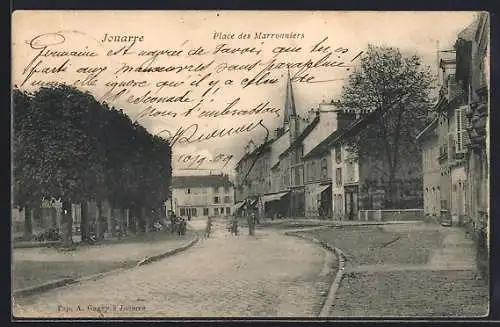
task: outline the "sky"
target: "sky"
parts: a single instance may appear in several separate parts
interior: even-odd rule
[[[264,77],[272,81],[260,85],[246,84],[271,62],[302,62],[310,60],[315,63],[330,53],[325,61],[338,62],[328,67],[311,68],[302,74],[310,74],[293,84],[297,113],[303,114],[323,101],[338,99],[342,85],[357,62],[356,56],[370,44],[396,47],[409,54],[417,53],[435,71],[437,67],[437,50],[452,49],[458,33],[473,21],[474,12],[281,12],[111,11],[46,11],[42,12],[18,11],[13,14],[12,38],[13,68],[13,84],[28,90],[36,89],[41,81],[65,82],[91,92],[96,97],[124,110],[133,120],[137,120],[152,133],[168,138],[181,128],[187,131],[173,145],[175,174],[205,173],[209,171],[232,173],[234,165],[242,155],[244,146],[251,138],[257,143],[262,142],[267,130],[272,132],[281,123],[285,94],[287,69],[280,66]],[[236,100],[232,108],[248,110],[260,106],[271,108],[267,113],[233,116],[199,117],[202,110],[221,110]],[[186,144],[186,136],[251,125],[247,132]],[[151,67],[178,67],[207,65],[207,69],[201,71],[123,72],[123,67],[146,67],[149,63]],[[270,39],[256,38],[256,33],[285,33],[292,38]],[[140,97],[145,94],[171,100],[165,103],[144,103]],[[127,93],[114,99],[105,96],[124,88]],[[157,112],[163,110],[164,116],[152,116],[151,106]],[[96,56],[76,55],[75,51],[82,53],[94,52]],[[291,67],[290,73],[293,77],[300,69]],[[180,169],[197,167],[204,170],[186,171]],[[130,46],[128,54],[123,54],[123,47]],[[186,116],[186,111],[197,104],[196,108]],[[304,81],[312,76],[315,83]],[[193,124],[197,124],[198,130],[194,132]],[[91,83],[80,83],[87,78]],[[112,84],[122,82],[123,87]]]

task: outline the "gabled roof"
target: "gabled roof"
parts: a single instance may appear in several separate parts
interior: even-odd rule
[[[304,156],[304,159],[314,158],[315,157],[323,155],[325,152],[329,151],[329,143],[339,136],[341,130],[336,130],[333,132],[326,138]]]
[[[227,175],[195,175],[191,176],[172,176],[172,188],[180,188],[213,187],[226,187],[234,186]]]
[[[271,144],[277,139],[271,139],[266,142],[261,144],[258,146],[251,152],[244,154],[236,164],[237,167],[243,160],[244,160],[251,157],[256,156],[254,155],[265,153],[265,152],[270,150],[271,148]]]
[[[311,133],[318,124],[320,120],[318,116],[313,119],[313,120],[303,131],[291,145],[283,152],[279,155],[280,158],[287,154],[288,153],[294,148],[301,144],[304,139]]]
[[[473,41],[475,37],[479,24],[479,20],[477,17],[468,27],[463,30],[458,34],[458,38],[468,41]]]
[[[354,121],[343,129],[339,129],[333,132],[323,141],[306,155],[304,158],[310,158],[319,155],[328,149],[338,144],[346,138],[351,137],[357,134],[361,129],[365,127],[370,123],[377,119],[379,115],[382,111],[381,109],[376,109],[371,112]]]

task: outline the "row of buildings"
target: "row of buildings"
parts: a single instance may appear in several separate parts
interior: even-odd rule
[[[299,116],[296,111],[292,84],[288,79],[282,124],[271,139],[257,146],[252,140],[245,148],[245,153],[236,165],[235,206],[236,211],[246,203],[250,203],[261,216],[316,217],[330,217],[336,219],[369,219],[370,212],[382,209],[416,209],[412,214],[418,213],[439,217],[442,208],[451,211],[453,218],[462,221],[468,217],[472,224],[487,220],[488,202],[488,159],[486,143],[488,96],[485,71],[485,62],[489,33],[488,14],[479,14],[473,23],[459,34],[453,51],[441,52],[440,71],[441,91],[435,110],[437,117],[417,137],[420,146],[400,158],[400,163],[393,185],[388,185],[386,161],[374,150],[355,155],[350,150],[349,144],[363,128],[379,119],[378,110],[368,112],[348,111],[337,108],[334,103],[322,103],[305,118]]]
[[[438,216],[442,209],[450,211],[453,221],[470,226],[474,229],[485,227],[488,221],[489,195],[489,157],[487,133],[488,127],[488,82],[486,73],[489,36],[489,17],[487,13],[481,13],[474,22],[458,35],[454,51],[442,53],[440,60],[440,72],[441,90],[439,100],[435,108],[438,115],[417,137],[423,149],[422,161],[423,167],[424,210],[427,215]]]
[[[318,109],[311,109],[306,118],[300,117],[296,110],[292,85],[289,78],[287,85],[282,125],[276,130],[273,138],[257,146],[251,140],[245,149],[245,153],[236,165],[236,181],[235,185],[236,211],[248,203],[262,216],[271,217],[281,216],[288,217],[314,217],[357,220],[360,210],[374,210],[387,208],[388,181],[385,175],[383,158],[376,151],[353,155],[349,143],[369,124],[379,118],[379,110],[366,111],[339,109],[333,102],[319,104]],[[421,169],[420,161],[415,159],[421,156],[417,150],[413,156],[402,158],[401,168],[396,173],[396,202],[390,207],[407,208],[418,208],[422,206]]]

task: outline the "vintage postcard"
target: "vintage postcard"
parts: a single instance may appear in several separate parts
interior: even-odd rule
[[[490,21],[488,12],[262,11],[15,11],[12,17],[12,310],[14,318],[93,318],[302,317],[306,318],[373,317],[426,318],[439,317],[483,317],[489,314],[489,52]]]

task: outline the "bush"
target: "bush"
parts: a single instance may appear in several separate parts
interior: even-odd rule
[[[61,241],[62,239],[62,234],[58,231],[55,229],[49,229],[45,231],[34,236],[34,240],[37,241],[41,242],[48,241]]]

